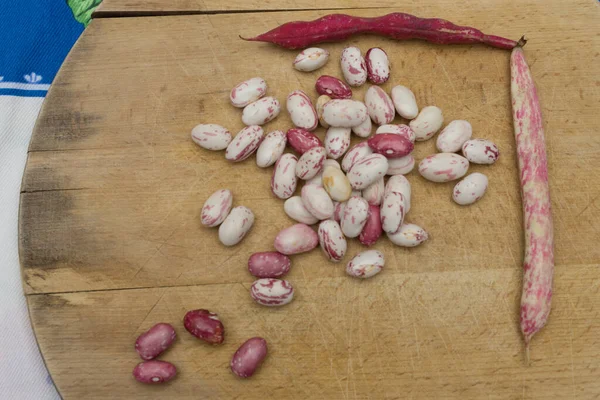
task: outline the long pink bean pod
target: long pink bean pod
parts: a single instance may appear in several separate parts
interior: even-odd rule
[[[304,48],[321,42],[335,42],[344,40],[355,34],[365,33],[378,35],[398,40],[420,39],[439,44],[463,44],[482,43],[494,47],[505,49],[511,49],[520,44],[516,41],[497,36],[487,35],[475,28],[456,25],[447,20],[435,18],[429,19],[421,18],[405,13],[391,13],[386,15],[377,17],[359,17],[342,14],[330,14],[312,21],[299,21],[289,22],[253,38],[241,38],[245,40],[269,42],[290,49]]]
[[[510,63],[511,69],[511,91],[514,127],[517,150],[522,196],[525,239],[524,273],[520,315],[521,327],[528,355],[530,340],[546,323],[551,307],[552,285],[554,266],[553,241],[553,227],[548,182],[548,175],[546,151],[540,104],[531,73],[525,59],[522,48],[518,47],[512,51]]]

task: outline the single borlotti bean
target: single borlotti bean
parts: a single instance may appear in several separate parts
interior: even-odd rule
[[[262,141],[256,153],[256,161],[258,167],[265,168],[274,164],[284,152],[287,141],[287,136],[282,130],[276,130],[269,133]]]
[[[350,144],[351,128],[330,127],[327,131],[324,142],[325,142],[325,147],[327,154],[327,156],[333,159],[337,159],[341,157],[348,149]]]
[[[326,166],[322,175],[322,183],[325,190],[334,201],[343,202],[350,198],[352,191],[350,183],[348,179],[341,169],[331,166]]]
[[[384,194],[385,186],[384,182],[384,178],[382,177],[370,185],[362,191],[362,197],[371,205],[375,205],[379,206],[381,204]]]
[[[324,121],[323,116],[323,108],[324,104],[331,100],[331,97],[330,97],[326,95],[322,95],[317,98],[317,101],[315,106],[319,122],[319,123],[322,127],[326,129],[330,126]]]
[[[138,337],[135,343],[135,347],[136,351],[143,360],[150,360],[155,358],[169,348],[176,338],[176,332],[172,325],[165,323],[158,323],[142,334]]]
[[[300,154],[302,154],[314,147],[323,147],[323,144],[319,138],[313,133],[301,128],[293,128],[288,130],[286,134],[288,143],[292,148],[295,151]]]
[[[341,221],[341,225],[342,231],[346,237],[353,238],[358,237],[366,223],[369,215],[369,206],[366,200],[358,196],[352,196],[346,203]]]
[[[387,233],[394,233],[398,232],[403,222],[405,214],[405,202],[404,197],[401,193],[395,192],[391,192],[386,194],[385,195],[381,207],[380,214],[381,222],[383,231]]]
[[[283,254],[288,255],[298,254],[312,250],[318,245],[318,236],[315,231],[305,224],[300,223],[281,230],[276,237],[274,241],[274,246],[276,250]]]
[[[279,115],[281,108],[279,101],[273,97],[265,97],[251,103],[244,108],[242,115],[242,119],[243,123],[249,126],[252,125],[263,125],[277,117]]]
[[[272,252],[259,252],[251,255],[248,261],[248,271],[254,276],[258,278],[278,278],[288,273],[291,266],[291,261],[288,256],[280,253],[271,251]]]
[[[368,250],[360,253],[353,258],[346,266],[346,271],[348,275],[359,278],[369,278],[375,275],[381,271],[385,264],[384,254],[376,250]]]
[[[242,108],[264,96],[267,90],[267,85],[264,79],[257,77],[255,77],[240,83],[233,88],[230,94],[230,101],[233,106],[240,108]]]
[[[446,182],[458,179],[465,175],[469,167],[469,163],[467,159],[455,153],[438,153],[427,157],[420,162],[418,169],[420,174],[425,178],[433,182]]]
[[[436,140],[436,147],[441,152],[453,153],[460,150],[465,142],[471,138],[472,134],[472,128],[470,122],[463,120],[453,120],[441,131]]]
[[[251,286],[250,291],[251,296],[254,300],[257,303],[264,306],[280,306],[288,304],[293,300],[294,290],[292,285],[288,281],[284,280],[269,278],[256,280]]]
[[[328,166],[332,166],[336,168],[341,170],[340,164],[335,160],[331,159],[326,159],[323,165],[323,169],[321,172],[311,179],[306,181],[306,184],[314,184],[318,186],[323,186],[322,177],[324,169]]]
[[[319,219],[312,215],[306,208],[300,196],[293,196],[285,201],[284,206],[284,210],[288,216],[298,222],[310,225],[317,223]]]
[[[359,125],[355,126],[351,128],[354,133],[359,137],[363,137],[363,138],[367,137],[371,134],[372,128],[372,123],[371,118],[367,118]]]
[[[426,231],[422,228],[414,224],[404,223],[398,232],[394,233],[387,233],[387,236],[393,244],[403,247],[414,247],[419,245],[428,240],[428,235]]]
[[[369,147],[366,141],[357,144],[350,149],[346,154],[343,159],[341,165],[343,171],[349,172],[354,165],[359,161],[373,153],[372,149]]]
[[[369,205],[369,215],[365,224],[359,236],[360,243],[368,247],[376,243],[379,238],[383,233],[380,216],[380,207],[377,205]]]
[[[298,161],[296,165],[296,176],[301,179],[306,180],[310,179],[316,176],[322,170],[324,162],[326,158],[326,149],[323,147],[314,147],[303,154]]]
[[[330,261],[335,262],[341,261],[346,253],[347,247],[347,241],[343,234],[338,222],[330,219],[320,222],[318,230],[318,234],[320,246],[326,256]]]
[[[233,198],[231,191],[227,189],[222,189],[213,193],[205,202],[201,211],[201,223],[206,226],[213,227],[220,225],[226,218],[228,216],[232,206]]]
[[[382,154],[371,154],[357,162],[353,165],[347,176],[351,184],[353,189],[360,190],[364,189],[386,174],[388,169],[388,161]]]
[[[331,76],[323,75],[316,80],[315,87],[317,92],[321,95],[327,95],[331,99],[350,99],[352,96],[352,92],[351,88],[342,81],[337,78]]]
[[[367,76],[367,69],[365,60],[362,55],[360,49],[356,47],[346,47],[342,52],[340,60],[341,60],[341,68],[345,81],[351,86],[360,86],[366,82]]]
[[[417,105],[415,96],[412,91],[408,88],[402,85],[398,85],[392,88],[391,94],[392,100],[394,104],[396,110],[401,117],[411,120],[417,117],[419,111]]]
[[[404,200],[404,212],[405,216],[409,211],[411,206],[411,187],[410,183],[406,177],[402,175],[394,175],[389,178],[387,183],[385,187],[384,195],[393,192],[402,193]]]
[[[244,342],[233,355],[230,366],[232,372],[239,377],[244,378],[251,377],[262,363],[267,355],[267,344],[266,340],[260,337],[253,337]]]
[[[462,147],[462,154],[471,162],[477,164],[494,164],[499,157],[499,149],[492,141],[484,139],[473,139],[465,142]]]
[[[323,187],[315,185],[304,185],[301,192],[302,200],[307,210],[313,215],[321,220],[330,218],[333,214],[334,208],[332,200],[325,189]]]
[[[242,206],[238,206],[233,208],[227,217],[219,227],[219,238],[222,244],[226,246],[232,246],[238,244],[246,235],[252,227],[254,220],[254,215],[249,208]]]
[[[372,83],[377,84],[385,83],[390,78],[390,63],[386,52],[382,48],[376,47],[368,50],[365,56],[365,61],[366,63],[368,80]]]
[[[411,153],[414,148],[414,144],[402,135],[394,134],[376,134],[367,141],[374,153],[382,154],[384,156],[389,159],[403,157]]]
[[[190,310],[186,313],[183,320],[185,329],[194,336],[211,344],[221,344],[224,340],[224,327],[217,314],[211,312],[205,309]]]
[[[359,125],[365,121],[368,117],[367,108],[362,102],[349,99],[333,99],[323,105],[323,120],[329,125],[333,127],[349,127],[351,128]]]
[[[286,104],[287,110],[294,125],[312,132],[318,125],[318,117],[317,112],[307,94],[301,90],[295,90],[288,95]]]
[[[370,86],[365,94],[364,100],[370,117],[375,124],[380,125],[388,124],[395,118],[395,109],[392,100],[384,90],[378,86]]]
[[[175,366],[169,362],[156,360],[146,361],[140,363],[134,368],[133,373],[134,378],[139,382],[149,384],[158,384],[170,381],[172,379],[176,376],[177,371]]]
[[[478,173],[472,173],[456,184],[453,190],[453,200],[460,205],[466,205],[473,204],[483,196],[488,186],[488,179],[484,174]]]
[[[257,150],[263,139],[264,131],[260,126],[252,125],[244,128],[237,134],[227,147],[225,154],[225,158],[230,161],[237,162],[243,161],[253,154]]]
[[[434,136],[436,132],[440,129],[443,123],[443,115],[441,109],[435,106],[427,106],[421,110],[417,117],[408,123],[410,127],[415,133],[416,141],[424,141],[428,140]]]
[[[411,172],[414,168],[415,164],[415,160],[412,154],[408,155],[400,158],[388,159],[388,168],[387,175],[392,175],[407,174]]]
[[[274,168],[271,183],[272,192],[280,199],[285,199],[289,198],[294,194],[297,185],[296,168],[298,160],[296,156],[287,152],[281,156],[277,161]]]
[[[390,124],[386,124],[381,126],[376,130],[376,134],[396,134],[404,137],[414,144],[415,140],[415,134],[413,130],[407,125],[401,124],[396,125]]]
[[[327,63],[329,57],[329,53],[327,50],[320,48],[312,47],[304,50],[297,55],[293,63],[294,68],[299,71],[308,72],[314,71],[322,67]]]
[[[205,149],[216,151],[226,149],[232,139],[231,133],[225,128],[216,124],[199,124],[192,129],[191,134],[192,140],[198,145]]]

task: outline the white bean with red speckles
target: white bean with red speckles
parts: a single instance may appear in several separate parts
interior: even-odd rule
[[[403,157],[392,159],[388,159],[388,168],[387,175],[398,175],[402,174],[402,175],[410,173],[414,168],[415,164],[415,160],[412,154],[410,154]]]
[[[346,202],[334,202],[334,213],[333,218],[336,222],[340,223],[343,217],[344,210],[346,205]]]
[[[332,200],[342,202],[347,200],[351,197],[352,189],[348,179],[341,169],[332,166],[328,166],[323,170],[322,179],[323,187],[330,196]]]
[[[362,197],[371,205],[380,205],[383,199],[385,187],[383,176],[370,185],[362,191]]]
[[[287,137],[285,133],[279,129],[275,131],[271,132],[264,138],[257,151],[256,156],[256,165],[262,168],[268,167],[274,164],[284,152],[287,141]]]
[[[324,121],[323,116],[323,108],[324,104],[331,100],[331,97],[330,97],[326,95],[322,95],[317,98],[317,101],[315,106],[317,113],[318,118],[320,125],[324,128],[329,128],[329,125]]]
[[[334,208],[332,200],[324,188],[316,185],[304,185],[301,192],[302,200],[307,210],[318,219],[323,220],[332,217],[334,210]]]
[[[417,116],[419,112],[415,96],[412,91],[408,88],[402,85],[398,85],[392,88],[391,94],[392,100],[397,111],[400,116],[404,118],[409,120],[413,119]]]
[[[399,230],[403,222],[405,214],[405,202],[404,197],[401,193],[395,192],[390,192],[385,195],[381,207],[380,214],[383,231],[387,233],[394,233]]]
[[[369,278],[375,275],[381,271],[385,264],[384,254],[376,250],[367,250],[356,255],[346,266],[346,273],[351,276],[359,278]]]
[[[232,246],[238,244],[246,235],[253,225],[254,219],[254,215],[249,208],[242,206],[238,206],[233,208],[227,217],[219,227],[219,240],[226,246]]]
[[[373,183],[378,179],[386,175],[388,168],[388,162],[386,157],[380,154],[371,154],[354,164],[347,175],[353,188],[353,189],[360,190],[364,189]]]
[[[472,134],[472,128],[470,122],[463,120],[453,120],[444,128],[438,136],[436,142],[436,146],[439,151],[442,152],[452,153],[460,150],[465,142],[471,138]]]
[[[337,159],[341,157],[348,149],[350,145],[351,128],[331,127],[327,130],[324,141],[327,154],[327,156],[333,159]]]
[[[288,255],[298,254],[312,250],[318,245],[318,237],[315,231],[305,224],[299,223],[284,229],[279,232],[274,241],[274,246],[276,250],[283,254]]]
[[[303,154],[298,161],[296,168],[296,176],[301,179],[306,180],[310,179],[314,177],[321,172],[324,162],[326,158],[326,151],[324,147],[314,147]]]
[[[311,47],[304,50],[297,55],[293,63],[294,68],[299,71],[308,72],[314,71],[322,67],[327,63],[329,56],[329,52],[326,50],[321,48]]]
[[[418,168],[420,174],[425,178],[433,182],[447,182],[458,179],[464,176],[469,168],[469,163],[467,159],[454,153],[438,153],[427,157],[420,162]]]
[[[267,85],[264,79],[257,77],[255,77],[242,82],[233,88],[230,94],[230,101],[233,106],[240,108],[242,108],[264,96],[267,90]]]
[[[250,293],[255,302],[261,305],[270,307],[286,305],[293,300],[294,293],[294,289],[290,282],[286,280],[267,278],[256,280],[251,286]]]
[[[426,141],[433,137],[442,126],[444,118],[441,109],[435,106],[427,106],[421,110],[417,117],[408,123],[410,127],[415,133],[415,141]]]
[[[290,197],[294,194],[297,185],[296,168],[298,160],[296,156],[287,152],[281,156],[277,161],[274,168],[271,183],[272,192],[280,199],[286,199]]]
[[[329,126],[336,127],[349,127],[351,128],[362,124],[368,117],[367,107],[362,102],[350,99],[334,99],[324,104],[322,117]]]
[[[348,172],[350,171],[354,164],[366,157],[373,154],[373,150],[369,147],[366,141],[357,144],[350,149],[346,154],[343,159],[341,165],[343,171]]]
[[[340,262],[346,253],[347,247],[347,242],[337,221],[331,220],[322,221],[319,225],[318,232],[319,242],[322,250],[328,259],[333,262]]]
[[[405,215],[408,213],[411,207],[411,187],[410,183],[406,177],[402,175],[394,175],[389,178],[387,183],[385,187],[384,195],[393,192],[401,193],[403,195],[405,203],[404,211]]]
[[[492,141],[484,139],[472,139],[464,143],[462,147],[462,154],[471,162],[477,164],[494,164],[499,157],[499,149]]]
[[[263,139],[264,131],[260,126],[252,125],[244,128],[237,134],[227,147],[225,154],[225,158],[230,161],[237,162],[245,160],[257,150]]]
[[[469,205],[474,203],[482,197],[483,197],[488,186],[488,179],[484,174],[478,173],[472,173],[456,184],[453,190],[453,200],[460,205]]]
[[[319,220],[310,213],[306,208],[300,196],[294,196],[284,201],[284,210],[287,215],[291,218],[298,222],[310,225],[317,223]]]
[[[404,137],[414,144],[415,140],[415,134],[413,130],[407,125],[403,124],[393,125],[395,124],[386,124],[381,126],[376,130],[375,134],[396,134]]]
[[[388,233],[387,236],[393,244],[403,247],[414,247],[419,245],[428,240],[428,235],[426,231],[418,225],[407,223],[403,224],[398,232],[392,234]]]
[[[365,60],[362,55],[360,49],[356,47],[346,47],[342,52],[340,60],[343,77],[350,86],[360,86],[366,82],[367,78],[367,69]]]
[[[371,118],[366,118],[361,124],[351,128],[354,133],[359,137],[365,138],[369,136],[370,136],[372,129],[372,123]]]
[[[295,90],[288,95],[286,104],[287,110],[294,125],[312,132],[318,125],[318,116],[316,110],[307,94],[301,90]]]
[[[210,227],[216,227],[223,222],[229,214],[232,206],[233,199],[231,191],[227,189],[222,189],[213,193],[205,202],[201,211],[201,224]]]
[[[364,101],[369,115],[375,124],[380,125],[388,124],[395,118],[395,109],[392,100],[384,90],[378,86],[370,86],[365,94]]]
[[[376,47],[368,50],[365,56],[365,60],[367,69],[368,80],[375,84],[381,84],[386,82],[390,76],[390,63],[386,52],[382,48]]]
[[[346,237],[354,238],[359,236],[369,216],[369,205],[366,200],[358,196],[352,196],[346,203],[341,222],[342,231]]]
[[[243,123],[247,125],[263,125],[277,117],[279,115],[281,108],[279,101],[273,97],[265,97],[246,106],[243,111],[242,118]]]
[[[226,149],[232,139],[231,133],[225,128],[216,124],[199,124],[192,129],[191,134],[192,140],[201,147],[206,149],[216,151]]]

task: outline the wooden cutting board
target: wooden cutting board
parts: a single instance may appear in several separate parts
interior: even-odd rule
[[[296,53],[265,44],[242,42],[237,35],[252,36],[290,20],[314,19],[328,10],[105,19],[94,19],[69,55],[46,98],[33,136],[21,194],[20,247],[24,283],[36,336],[54,381],[65,399],[205,398],[214,399],[592,398],[600,396],[600,264],[599,229],[600,119],[597,113],[600,96],[600,36],[598,4],[592,1],[531,3],[507,1],[460,6],[447,0],[428,5],[406,3],[401,9],[347,10],[351,14],[372,16],[394,11],[442,17],[514,39],[528,34],[526,53],[539,89],[545,122],[556,236],[556,277],[553,307],[548,326],[533,339],[530,366],[526,365],[518,322],[522,253],[521,209],[509,97],[509,52],[478,46],[439,46],[418,42],[399,43],[376,37],[355,37],[345,43],[323,45],[333,57],[321,71],[301,74],[290,66]],[[258,169],[252,159],[232,166],[220,152],[208,152],[191,143],[189,132],[197,123],[222,123],[235,133],[242,128],[239,111],[228,104],[228,92],[236,83],[256,75],[268,79],[269,93],[282,101],[291,90],[302,88],[315,98],[314,81],[320,74],[340,75],[337,57],[347,44],[384,47],[393,62],[392,78],[385,89],[401,83],[413,88],[420,106],[435,104],[443,109],[446,121],[465,118],[472,123],[475,137],[495,140],[502,152],[497,164],[470,168],[488,175],[491,185],[483,200],[469,207],[459,207],[450,200],[453,184],[432,184],[412,171],[413,199],[408,219],[428,229],[431,240],[417,249],[394,248],[385,238],[374,247],[386,253],[386,269],[371,280],[359,281],[344,275],[344,264],[363,247],[352,240],[344,263],[330,264],[319,251],[293,257],[293,267],[288,277],[297,290],[294,302],[279,309],[262,308],[251,301],[248,290],[253,280],[245,268],[250,253],[271,249],[276,232],[292,223],[269,190],[271,169]],[[139,360],[133,346],[136,337],[158,321],[175,325],[179,339],[161,359],[173,362],[180,370],[177,379],[164,386],[145,386],[134,381],[130,373]],[[256,214],[256,224],[241,245],[227,249],[219,243],[216,230],[200,226],[199,211],[207,196],[219,188],[231,188],[235,205],[248,205]],[[255,378],[243,381],[229,373],[229,359],[240,343],[252,336],[266,337],[270,354]],[[227,329],[223,346],[208,346],[189,335],[180,323],[187,309],[206,308],[219,313]],[[266,131],[292,127],[285,111],[265,127]],[[435,151],[434,140],[416,145],[417,160]],[[361,99],[367,85],[354,92]]]

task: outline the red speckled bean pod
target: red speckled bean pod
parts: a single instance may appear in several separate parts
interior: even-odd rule
[[[449,21],[435,18],[431,19],[420,18],[406,13],[392,13],[383,16],[370,18],[352,16],[343,14],[331,14],[312,21],[296,21],[286,23],[272,30],[252,38],[241,38],[245,40],[269,42],[290,49],[304,48],[317,43],[343,41],[354,34],[367,33],[387,37],[398,40],[420,39],[439,44],[461,44],[482,43],[494,47],[505,49],[511,49],[518,45],[516,41],[492,35],[487,35],[475,28],[456,25]]]
[[[554,267],[553,240],[553,226],[548,181],[547,161],[541,109],[533,79],[521,48],[515,48],[511,55],[511,91],[514,127],[517,150],[522,196],[525,239],[524,274],[520,316],[522,333],[528,350],[530,340],[546,323],[551,308],[552,286]]]

